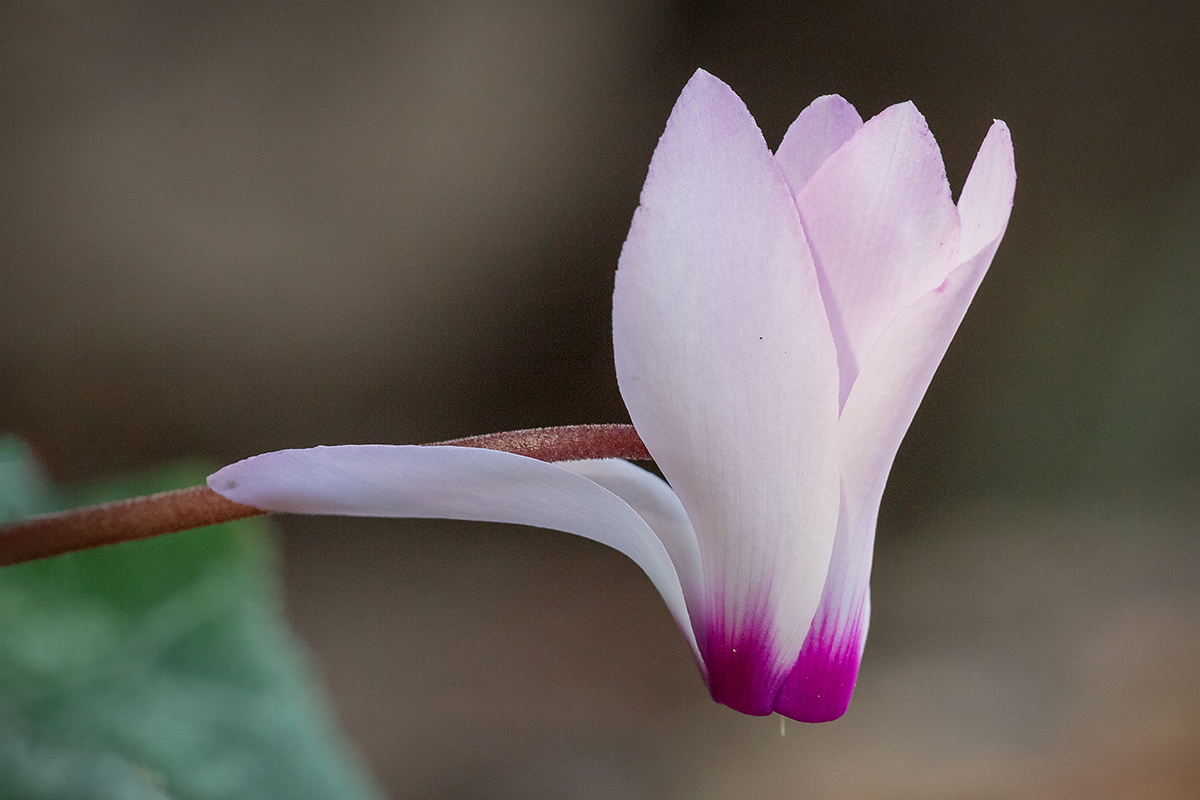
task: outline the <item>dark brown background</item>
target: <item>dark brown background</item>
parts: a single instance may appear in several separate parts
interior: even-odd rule
[[[680,638],[646,580],[617,554],[569,537],[497,526],[284,519],[289,608],[329,682],[342,723],[395,798],[683,797],[1189,797],[1200,790],[1200,654],[1197,529],[1200,206],[1200,16],[1194,3],[422,2],[46,2],[0,3],[0,426],[34,440],[60,479],[86,478],[194,454],[221,463],[273,448],[344,442],[416,442],[533,425],[625,419],[611,365],[609,306],[613,270],[653,147],[677,93],[698,65],[727,81],[745,99],[772,145],[813,96],[838,91],[868,116],[899,100],[914,99],[940,141],[956,193],[993,116],[1012,127],[1020,179],[1009,235],[899,454],[881,517],[872,636],[857,701],[843,722],[808,728],[743,717],[709,703]]]

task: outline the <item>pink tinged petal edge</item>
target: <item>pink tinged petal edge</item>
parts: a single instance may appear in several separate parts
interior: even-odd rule
[[[840,375],[839,399],[843,404],[873,343],[901,309],[941,283],[956,264],[959,250],[959,223],[939,149],[922,116],[910,102],[890,107],[869,121],[827,159],[797,195],[796,201],[817,268],[831,326],[837,344]]]
[[[776,153],[776,158],[794,195],[798,193],[824,162],[863,126],[862,118],[851,104],[838,95],[827,95],[818,98],[805,108],[788,129]]]
[[[619,266],[614,296],[614,345],[619,383],[634,424],[687,511],[698,538],[705,596],[689,600],[713,696],[747,713],[768,713],[779,686],[799,651],[820,598],[832,549],[837,517],[836,417],[838,412],[836,355],[814,269],[791,193],[752,116],[728,86],[699,70],[681,94],[656,150]]]
[[[630,557],[651,578],[699,661],[699,652],[676,570],[662,542],[649,525],[622,499],[592,480],[552,464],[504,452],[477,448],[444,446],[347,445],[271,452],[234,463],[208,477],[210,488],[230,500],[277,512],[383,517],[440,518],[523,524],[568,532],[608,545]]]
[[[980,231],[993,238],[978,246],[964,234],[966,261],[950,273],[942,284],[900,312],[873,348],[844,408],[839,425],[842,437],[841,458],[844,498],[831,566],[821,605],[796,666],[781,690],[776,709],[786,716],[812,722],[832,720],[844,713],[852,692],[869,620],[869,576],[878,508],[893,459],[932,378],[996,252],[1008,221],[1015,187],[1015,171],[1008,129],[998,121],[987,136],[963,191],[964,230]]]

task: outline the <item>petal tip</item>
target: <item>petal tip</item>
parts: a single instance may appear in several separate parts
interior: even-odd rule
[[[1012,208],[1016,182],[1015,157],[1010,129],[1002,120],[994,120],[981,145],[963,188],[958,204],[963,236],[960,242],[960,263],[973,257],[1004,233]]]

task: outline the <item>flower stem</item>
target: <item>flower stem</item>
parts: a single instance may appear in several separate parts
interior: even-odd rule
[[[652,460],[652,457],[632,425],[620,424],[590,424],[582,425],[549,427],[488,434],[439,442],[434,444],[485,448],[505,451],[549,462],[601,458],[621,458],[631,460]]]
[[[260,509],[228,500],[205,485],[32,517],[0,528],[0,566],[18,563],[106,545],[135,540],[268,513]],[[632,425],[598,424],[541,428],[489,434],[439,442],[433,444],[485,448],[505,451],[549,462],[595,458],[623,458],[633,460],[650,460],[651,456]]]
[[[33,517],[0,528],[0,565],[8,565],[110,544],[141,539],[267,513],[254,507],[232,502],[203,485]]]

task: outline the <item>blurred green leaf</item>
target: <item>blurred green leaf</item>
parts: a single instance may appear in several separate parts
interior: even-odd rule
[[[273,540],[266,520],[251,519],[0,569],[0,795],[7,800],[137,800],[153,798],[196,800],[262,798],[363,800],[380,796],[341,740],[302,651],[283,622]],[[0,523],[44,511],[156,492],[202,483],[208,470],[196,465],[180,465],[98,485],[63,490],[50,486],[23,442],[0,435]]]

